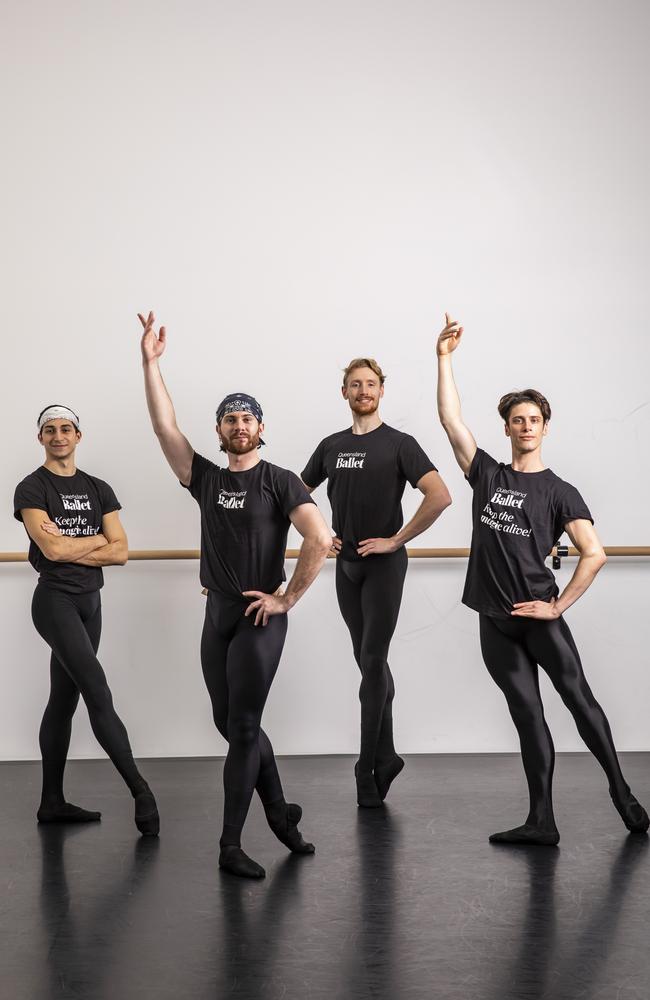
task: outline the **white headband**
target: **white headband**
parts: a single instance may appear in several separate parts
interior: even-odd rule
[[[38,418],[38,427],[39,433],[44,424],[51,420],[58,419],[66,419],[73,423],[76,429],[79,430],[79,417],[70,409],[61,405],[52,405],[43,411]]]

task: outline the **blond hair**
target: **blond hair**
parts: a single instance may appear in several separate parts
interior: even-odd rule
[[[383,385],[386,377],[377,361],[374,358],[362,357],[353,359],[343,371],[343,385],[345,388],[349,376],[352,371],[358,368],[368,368],[372,370],[379,379],[381,385]]]

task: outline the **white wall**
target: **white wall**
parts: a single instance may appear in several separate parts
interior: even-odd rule
[[[650,234],[647,39],[650,10],[642,3],[337,2],[48,4],[37,0],[5,10],[0,78],[4,123],[1,335],[4,433],[0,550],[24,549],[23,529],[9,518],[14,484],[42,461],[34,436],[35,415],[46,402],[66,401],[80,412],[85,432],[78,463],[114,484],[133,548],[197,546],[198,512],[166,468],[147,424],[138,357],[136,312],[153,307],[168,327],[170,344],[164,367],[181,426],[197,449],[214,456],[213,407],[228,390],[253,391],[265,406],[269,460],[299,470],[320,437],[347,424],[338,393],[340,368],[355,354],[374,353],[389,374],[383,418],[420,438],[451,487],[456,504],[418,544],[467,545],[470,497],[434,418],[433,343],[445,308],[459,315],[468,330],[456,363],[466,419],[485,448],[506,455],[494,401],[510,387],[539,386],[555,409],[545,460],[584,493],[605,544],[645,544],[648,473],[645,458],[650,416],[647,278]],[[135,565],[107,572],[103,658],[138,754],[201,754],[223,749],[212,728],[197,661],[201,612],[196,563]],[[475,616],[458,604],[464,564],[412,563],[392,660],[399,680],[398,725],[405,751],[515,749],[515,741],[501,698],[480,665]],[[279,752],[352,752],[357,728],[356,675],[334,598],[330,564],[293,616],[284,662],[266,714]],[[648,564],[609,564],[591,593],[569,615],[592,681],[609,714],[621,748],[648,749],[646,672]],[[46,650],[29,622],[30,567],[0,566],[1,676],[0,757],[35,757],[37,722],[46,693]],[[550,715],[559,748],[579,747],[571,722],[552,694]],[[75,729],[75,754],[97,752],[81,720]]]

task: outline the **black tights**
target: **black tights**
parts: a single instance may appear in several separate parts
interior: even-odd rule
[[[621,771],[607,718],[594,696],[585,677],[578,652],[569,628],[563,618],[550,621],[515,619],[500,619],[480,615],[480,633],[482,654],[489,673],[505,695],[510,713],[519,734],[523,764],[529,788],[530,804],[529,823],[537,827],[554,828],[552,800],[552,780],[554,765],[554,748],[550,732],[545,720],[538,679],[538,663],[548,675],[575,720],[580,736],[606,772],[613,798],[622,801],[630,792]]]
[[[377,764],[385,763],[395,756],[392,710],[395,688],[388,662],[388,651],[398,618],[408,560],[406,549],[402,547],[391,555],[368,556],[358,562],[336,559],[336,587],[339,607],[350,632],[354,655],[362,676],[359,694],[361,705],[361,745],[359,761],[359,772],[371,772]]]
[[[39,732],[39,740],[43,765],[43,782],[42,803],[54,806],[63,803],[63,777],[70,742],[72,719],[81,694],[87,708],[92,729],[99,743],[108,755],[134,796],[148,787],[136,767],[126,730],[115,710],[105,674],[96,655],[101,636],[101,603],[99,590],[84,594],[69,594],[38,583],[32,602],[32,617],[36,629],[52,650],[50,665],[51,690]]]
[[[223,832],[220,844],[239,846],[242,830],[255,788],[265,806],[283,799],[283,791],[271,743],[261,726],[262,712],[279,663],[287,631],[287,614],[271,616],[266,626],[254,626],[254,615],[244,617],[245,604],[209,592],[201,643],[201,659],[204,678],[211,700],[215,724],[229,745],[223,773],[225,799]]]

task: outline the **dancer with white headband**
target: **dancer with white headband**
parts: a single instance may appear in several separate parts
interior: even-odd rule
[[[120,505],[110,485],[76,468],[75,453],[82,436],[77,415],[68,407],[57,404],[46,407],[37,417],[38,439],[45,451],[45,463],[16,486],[13,516],[22,521],[30,538],[29,561],[40,576],[32,601],[32,616],[36,629],[52,650],[50,666],[51,690],[39,732],[43,771],[42,797],[37,816],[40,823],[80,823],[100,820],[101,813],[84,809],[64,800],[63,781],[73,718],[81,693],[87,708],[93,732],[126,783],[135,801],[135,824],[143,835],[158,835],[159,819],[154,796],[135,764],[126,729],[115,710],[107,680],[97,656],[102,623],[100,590],[103,585],[103,566],[125,564],[128,557],[128,542],[119,518]]]

